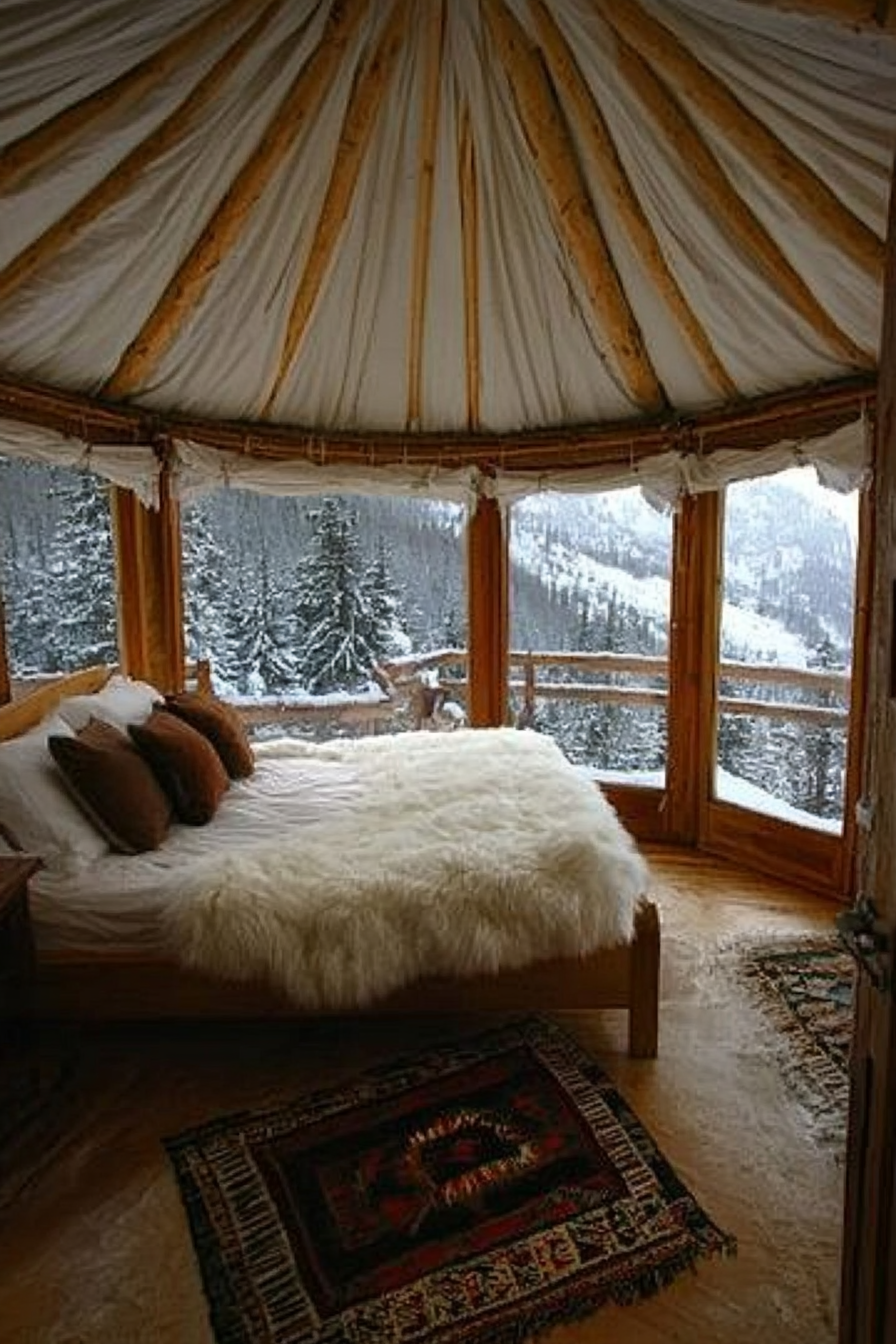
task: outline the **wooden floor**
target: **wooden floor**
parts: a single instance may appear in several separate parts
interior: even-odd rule
[[[654,1297],[631,1307],[606,1307],[585,1320],[544,1336],[552,1344],[606,1341],[621,1344],[831,1344],[836,1338],[843,1161],[839,1148],[819,1142],[774,1059],[772,1030],[732,971],[735,946],[767,936],[830,928],[836,906],[710,860],[649,850],[664,932],[659,1059],[628,1060],[622,1019],[613,1013],[556,1015],[597,1057],[711,1217],[739,1240],[737,1258],[705,1262]],[[73,1071],[55,1106],[36,1117],[30,1141],[20,1144],[16,1169],[0,1181],[0,1339],[3,1344],[210,1344],[212,1337],[188,1233],[161,1139],[216,1115],[293,1097],[395,1054],[485,1024],[467,1019],[353,1020],[272,1026],[102,1029],[64,1039],[45,1036],[42,1056],[50,1082],[56,1051],[62,1049]]]

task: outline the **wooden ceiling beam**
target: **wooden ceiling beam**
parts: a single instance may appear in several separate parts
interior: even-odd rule
[[[543,0],[529,0],[533,24],[559,96],[569,108],[604,194],[615,204],[620,220],[632,246],[691,349],[711,387],[720,398],[737,397],[737,388],[689,305],[662,252],[653,229],[630,183],[608,126],[554,17]]]
[[[326,193],[299,285],[293,301],[277,369],[261,410],[262,419],[268,417],[304,339],[315,304],[350,210],[363,163],[383,101],[392,81],[405,39],[409,20],[409,0],[396,0],[370,61],[353,87],[336,150]]]
[[[445,25],[444,0],[438,0],[427,9],[424,19],[425,29],[423,41],[424,61],[423,107],[418,158],[418,171],[408,347],[408,398],[407,421],[410,428],[415,429],[422,420],[422,376],[435,178],[435,165],[439,118],[439,99],[443,60]]]
[[[37,272],[48,264],[98,218],[126,196],[137,184],[141,176],[152,163],[167,153],[182,139],[197,116],[213,99],[282,6],[284,0],[273,0],[209,70],[179,106],[152,132],[123,159],[93,188],[15,257],[0,272],[0,303],[4,302]]]
[[[364,14],[365,5],[336,1],[330,12],[319,45],[294,80],[257,147],[229,185],[226,193],[167,285],[155,308],[124,352],[104,391],[111,398],[123,398],[140,389],[176,336],[181,324],[195,310],[225,255],[233,248],[256,204],[310,117],[317,109]]]
[[[151,89],[166,80],[177,67],[204,49],[217,33],[241,19],[245,12],[257,7],[258,0],[232,0],[226,5],[213,11],[193,27],[175,37],[162,48],[93,93],[70,105],[20,138],[0,150],[0,195],[11,193],[32,172],[63,149],[74,137],[91,123],[109,112],[134,103]]]
[[[876,378],[865,375],[758,398],[673,420],[653,418],[602,425],[580,425],[509,434],[431,432],[323,433],[319,428],[160,415],[94,398],[0,376],[0,418],[41,426],[87,443],[156,445],[170,439],[194,440],[209,447],[267,460],[289,460],[323,464],[372,465],[496,466],[507,470],[554,471],[623,462],[633,463],[672,447],[706,454],[722,448],[762,449],[783,440],[820,436],[875,410]]]
[[[663,73],[683,106],[693,107],[716,126],[732,146],[782,190],[805,218],[811,220],[815,228],[877,281],[882,279],[885,249],[883,239],[855,216],[826,184],[757,118],[725,85],[720,78],[698,60],[671,31],[645,11],[636,0],[599,0],[600,12],[624,42],[636,51],[648,65]]]
[[[459,131],[459,194],[460,206],[465,327],[464,336],[466,384],[467,426],[472,433],[479,430],[481,415],[480,279],[479,272],[479,196],[475,146],[470,121],[469,110],[465,108],[460,120]]]
[[[702,204],[713,211],[718,225],[747,256],[754,258],[767,281],[803,319],[840,361],[857,369],[873,369],[875,353],[861,348],[839,328],[734,186],[717,159],[675,97],[636,50],[617,31],[617,62],[619,69],[679,159],[683,171],[692,177]],[[601,11],[611,25],[615,25],[615,0],[597,0]]]
[[[539,55],[517,19],[502,0],[483,0],[483,12],[494,44],[507,76],[533,159],[560,234],[577,267],[600,329],[607,364],[616,371],[628,396],[646,413],[659,412],[666,404],[665,395],[647,353],[635,315],[628,302],[600,224],[593,208],[568,127],[562,117]]]

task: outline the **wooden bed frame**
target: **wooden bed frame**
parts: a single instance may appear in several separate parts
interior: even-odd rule
[[[360,1011],[379,1015],[436,1013],[622,1009],[628,1012],[628,1048],[632,1057],[655,1058],[658,1042],[660,934],[657,907],[645,897],[637,910],[633,943],[602,949],[578,958],[553,959],[489,976],[422,979]],[[213,978],[168,961],[115,952],[89,955],[59,952],[44,953],[38,948],[30,1010],[38,1018],[122,1021],[158,1019],[243,1019],[263,1017],[298,1017],[310,1015],[267,986]],[[100,690],[114,669],[96,666],[55,680],[0,708],[0,741],[8,740],[36,726],[65,697]]]

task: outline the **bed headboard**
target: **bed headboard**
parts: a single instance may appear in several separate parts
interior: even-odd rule
[[[89,694],[101,689],[116,669],[109,666],[97,665],[55,678],[7,704],[0,706],[0,741],[10,740],[35,727],[65,698],[75,695]]]

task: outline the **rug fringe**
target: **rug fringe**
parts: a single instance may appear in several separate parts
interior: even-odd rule
[[[518,1320],[496,1325],[478,1322],[469,1335],[453,1337],[452,1344],[518,1344],[532,1344],[538,1336],[561,1325],[567,1325],[589,1318],[601,1307],[610,1303],[624,1308],[655,1296],[686,1272],[696,1272],[699,1261],[710,1258],[730,1259],[737,1255],[737,1239],[712,1225],[703,1236],[698,1234],[696,1244],[679,1252],[676,1256],[639,1272],[628,1281],[594,1291],[588,1291],[588,1285],[566,1284],[547,1300]],[[570,1301],[570,1291],[576,1293],[576,1301]]]
[[[847,961],[847,956],[832,933],[805,936],[788,936],[736,949],[738,974],[765,1017],[780,1034],[774,1041],[774,1052],[786,1082],[809,1117],[815,1137],[824,1144],[844,1143],[850,1089],[848,1070],[812,1032],[785,997],[770,967],[778,957],[783,960],[796,955],[814,956],[839,954]]]

